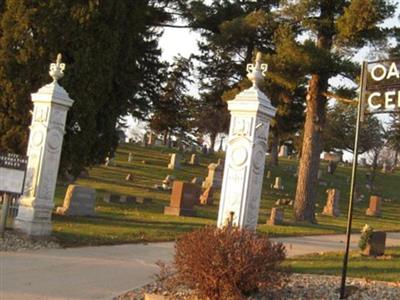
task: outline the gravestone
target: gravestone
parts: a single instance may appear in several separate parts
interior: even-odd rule
[[[173,182],[175,178],[173,175],[167,175],[165,179],[163,180],[162,184],[162,188],[166,190],[171,188]]]
[[[155,135],[151,132],[148,133],[148,137],[147,144],[149,145],[153,145],[155,141]]]
[[[323,174],[322,170],[318,170],[317,179],[320,180],[322,178]]]
[[[272,175],[270,170],[268,170],[267,173],[267,179],[270,179]]]
[[[110,166],[116,166],[115,161],[115,159],[114,158],[106,157],[105,162],[105,164],[103,164],[107,167]]]
[[[136,200],[136,196],[118,195],[120,194],[105,193],[103,197],[103,201],[107,203],[115,203],[122,204],[126,203],[131,204],[138,202]]]
[[[273,188],[279,190],[283,190],[284,188],[282,184],[282,182],[281,177],[276,177],[275,180],[275,184],[274,182]]]
[[[284,214],[284,209],[282,208],[275,208],[275,207],[271,209],[271,212],[270,219],[266,221],[268,225],[279,225],[283,224]]]
[[[180,169],[180,154],[178,153],[173,153],[175,154],[170,154],[171,158],[170,157],[170,162],[168,166],[168,169],[172,169],[172,170],[176,169]]]
[[[194,206],[198,201],[200,193],[200,187],[191,183],[187,183],[182,181],[174,181],[170,201],[170,206],[164,208],[164,215],[183,216],[194,216],[195,212],[193,209]]]
[[[200,197],[199,201],[201,205],[212,205],[213,203],[213,189],[214,188],[210,187],[206,189]]]
[[[125,178],[126,181],[133,181],[134,177],[134,175],[130,173],[128,173]]]
[[[267,65],[261,63],[262,56],[261,53],[257,53],[255,65],[247,65],[248,77],[253,84],[253,86],[239,93],[233,100],[228,101],[228,109],[231,115],[230,122],[229,135],[227,141],[226,156],[223,180],[220,199],[217,225],[219,228],[223,227],[227,224],[241,228],[246,228],[254,231],[257,227],[263,181],[265,164],[265,156],[268,145],[268,138],[270,123],[277,110],[271,104],[270,100],[262,91],[260,87],[264,80],[263,74],[267,71]]]
[[[191,157],[191,158],[189,162],[190,165],[198,165],[198,159],[196,154],[192,154]]]
[[[288,146],[284,145],[281,145],[278,156],[281,157],[287,157],[288,155]]]
[[[386,232],[375,231],[373,232],[372,232],[369,240],[367,243],[366,247],[362,253],[363,255],[372,256],[380,256],[384,255],[385,250],[386,238]]]
[[[212,186],[212,187],[216,188],[220,188],[222,183],[222,176],[223,176],[222,172],[222,168],[219,164],[211,163],[208,167],[208,175],[202,185],[202,188],[206,189]]]
[[[339,217],[340,213],[339,205],[340,199],[340,191],[337,189],[328,189],[327,192],[327,201],[325,206],[324,207],[322,214],[335,217]]]
[[[367,216],[371,216],[380,217],[381,215],[381,208],[382,198],[378,196],[375,195],[371,195],[369,204],[369,208],[366,210],[366,214]]]
[[[58,214],[72,216],[95,216],[95,207],[96,193],[94,189],[77,185],[69,185],[65,196],[63,206],[56,209],[56,213]]]
[[[359,163],[360,167],[365,167],[367,165],[367,161],[366,158],[361,158]]]
[[[152,203],[152,199],[150,198],[145,197],[141,196],[136,196],[136,203],[143,204],[150,204]]]
[[[191,182],[192,183],[200,186],[202,183],[202,178],[198,177],[194,177]]]
[[[133,160],[133,153],[131,152],[129,152],[128,158],[128,162],[132,162]]]

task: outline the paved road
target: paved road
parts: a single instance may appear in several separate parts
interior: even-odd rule
[[[153,275],[158,269],[154,264],[158,259],[171,260],[173,251],[173,243],[154,243],[146,245],[137,244],[59,249],[44,249],[35,251],[13,252],[0,252],[0,300],[14,300],[27,299],[31,300],[58,299],[111,299],[115,296],[125,291],[142,285],[150,281]],[[316,236],[285,238],[274,239],[274,241],[281,241],[286,245],[289,256],[326,251],[339,251],[344,249],[344,235]],[[400,233],[388,233],[387,246],[400,245]],[[352,240],[352,249],[357,247],[358,236],[354,236]]]

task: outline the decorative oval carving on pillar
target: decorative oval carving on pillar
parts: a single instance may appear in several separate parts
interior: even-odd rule
[[[38,147],[42,145],[44,139],[44,135],[42,131],[35,131],[32,135],[32,142],[33,146]]]
[[[61,136],[59,132],[55,130],[51,130],[48,134],[48,145],[51,150],[54,151],[60,148],[61,146],[63,137]]]
[[[232,159],[233,163],[237,166],[241,166],[247,161],[248,157],[248,153],[247,149],[243,146],[239,146],[239,147],[233,149],[232,152]]]

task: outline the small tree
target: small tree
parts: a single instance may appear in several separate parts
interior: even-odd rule
[[[345,150],[350,152],[354,152],[354,145],[357,116],[356,106],[350,104],[338,103],[328,109],[326,127],[324,131],[324,151],[341,150]],[[383,136],[384,131],[380,122],[375,116],[367,115],[364,121],[361,125],[359,139],[359,154],[367,152],[373,149],[380,148],[384,145]]]
[[[397,166],[400,153],[400,116],[395,114],[391,115],[391,119],[388,130],[387,129],[387,134],[386,136],[388,141],[388,145],[394,152],[394,164],[395,168]]]

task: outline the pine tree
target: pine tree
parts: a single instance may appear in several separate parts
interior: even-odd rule
[[[323,132],[325,127],[327,95],[329,88],[329,79],[337,75],[344,75],[351,78],[355,78],[354,69],[349,61],[354,53],[362,46],[385,41],[386,31],[377,25],[392,14],[395,8],[388,1],[380,0],[354,0],[350,1],[310,0],[300,0],[298,1],[285,1],[280,10],[280,14],[288,23],[296,25],[297,29],[294,33],[296,38],[305,33],[301,42],[297,39],[293,41],[297,46],[286,50],[298,53],[304,57],[302,69],[309,78],[306,99],[307,106],[301,159],[294,207],[296,220],[301,221],[316,222],[314,211],[314,207],[317,194],[317,174],[319,166],[320,154],[323,148]]]
[[[47,73],[49,63],[53,61],[57,53],[62,52],[67,68],[61,83],[75,102],[68,115],[62,155],[61,168],[77,175],[83,167],[98,163],[115,150],[118,141],[117,124],[124,125],[120,118],[128,113],[141,117],[146,116],[150,110],[152,103],[157,101],[160,83],[160,70],[162,66],[159,61],[160,53],[157,42],[161,31],[152,27],[153,23],[161,23],[168,18],[167,14],[151,0],[137,1],[123,0],[119,1],[29,0],[6,0],[0,18],[0,150],[25,153],[31,108],[30,94],[49,81]]]
[[[200,54],[196,56],[199,64],[198,71],[200,82],[200,103],[201,112],[198,116],[197,121],[199,132],[210,134],[211,144],[212,150],[218,133],[227,131],[229,124],[229,114],[226,101],[231,100],[241,89],[240,85],[242,80],[246,78],[246,65],[252,61],[255,48],[267,53],[272,52],[272,37],[276,24],[271,11],[278,1],[264,0],[252,1],[248,0],[238,1],[215,0],[208,4],[201,1],[182,2],[180,8],[184,17],[188,22],[188,26],[198,31],[201,35],[202,39],[199,43]]]
[[[169,136],[176,134],[180,136],[186,131],[190,131],[190,121],[192,117],[191,110],[192,102],[196,101],[192,97],[187,94],[188,90],[188,84],[192,83],[191,72],[193,67],[190,60],[180,56],[174,58],[174,60],[167,73],[164,85],[165,85],[162,89],[159,100],[155,104],[152,111],[153,114],[150,120],[150,127],[157,132],[164,134],[164,144],[166,144]]]

